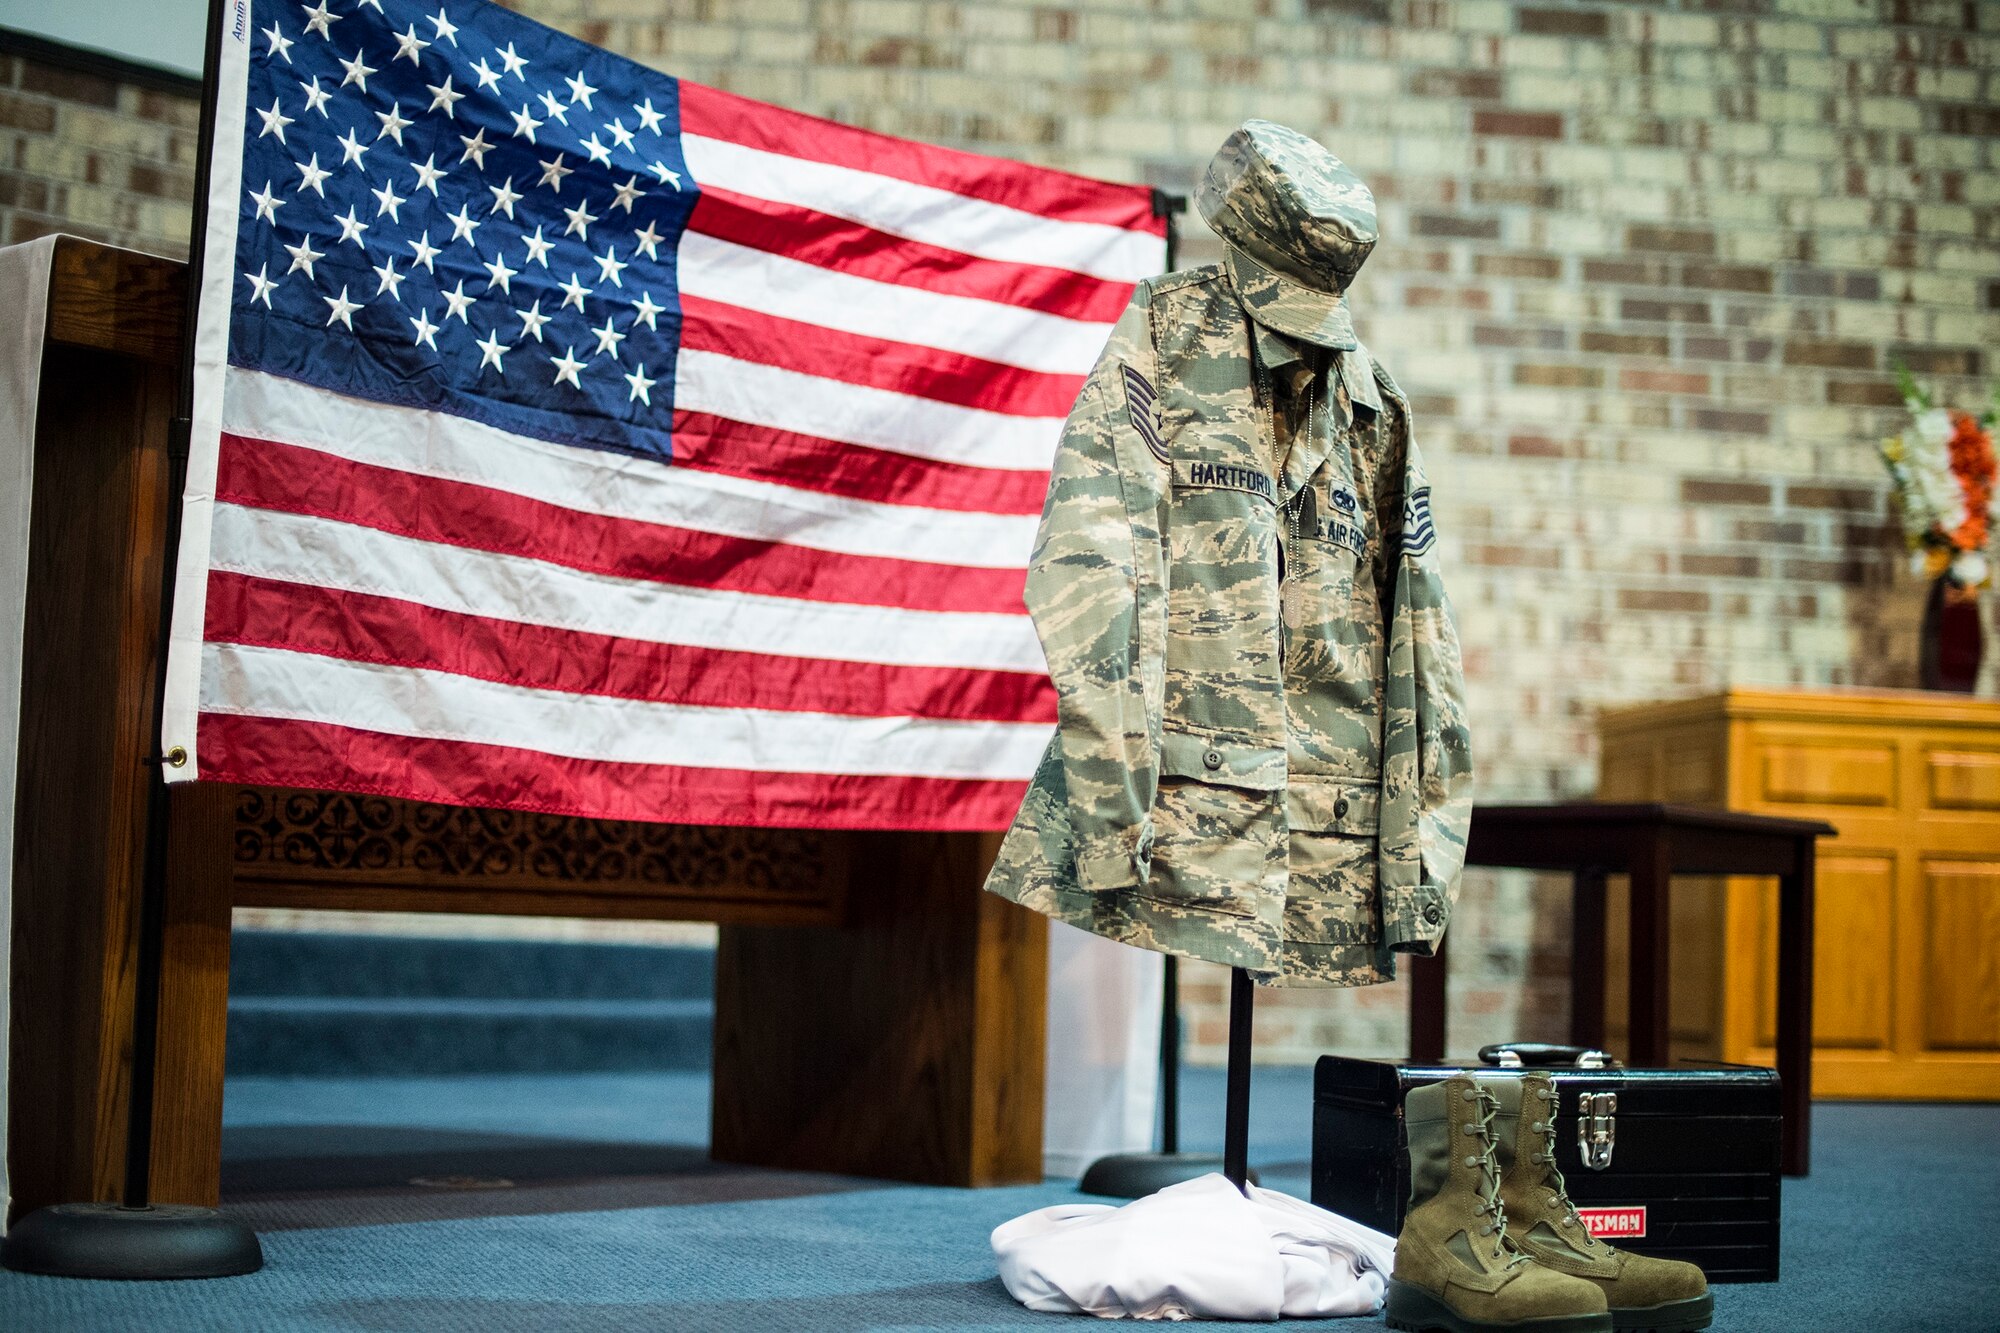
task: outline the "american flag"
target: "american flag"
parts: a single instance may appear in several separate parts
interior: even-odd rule
[[[825,827],[990,828],[1005,826],[1050,734],[1055,706],[1021,590],[1060,423],[1137,280],[1162,268],[1165,236],[1148,191],[873,134],[670,78],[479,0],[236,1],[224,24],[198,338],[194,427],[163,738],[190,755],[173,777],[292,785],[611,818]]]

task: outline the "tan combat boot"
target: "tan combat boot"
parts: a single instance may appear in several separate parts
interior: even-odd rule
[[[1554,1162],[1559,1091],[1546,1073],[1480,1076],[1479,1081],[1500,1103],[1495,1122],[1502,1199],[1515,1244],[1542,1266],[1593,1282],[1605,1295],[1615,1330],[1689,1333],[1710,1326],[1714,1302],[1701,1269],[1692,1264],[1625,1253],[1591,1235],[1568,1196],[1562,1174]]]
[[[1497,1101],[1468,1075],[1456,1075],[1443,1082],[1414,1089],[1405,1098],[1405,1121],[1411,1161],[1412,1198],[1398,1240],[1385,1313],[1391,1329],[1443,1330],[1447,1333],[1608,1333],[1612,1326],[1603,1294],[1596,1285],[1543,1267],[1509,1242],[1493,1134]]]

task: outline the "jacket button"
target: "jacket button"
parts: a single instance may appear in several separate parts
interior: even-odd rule
[[[1219,751],[1211,750],[1205,753],[1203,757],[1204,766],[1211,771],[1220,769],[1223,763],[1223,757]]]
[[[1441,922],[1443,915],[1441,908],[1437,904],[1433,903],[1425,906],[1422,914],[1425,921],[1431,925],[1436,925]]]
[[[1345,797],[1340,797],[1336,802],[1334,808],[1334,815],[1336,819],[1344,819],[1348,813],[1349,807],[1349,803]]]

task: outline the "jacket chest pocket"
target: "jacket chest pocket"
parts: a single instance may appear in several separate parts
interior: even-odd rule
[[[1338,706],[1358,708],[1372,699],[1384,643],[1378,597],[1372,575],[1375,534],[1366,491],[1328,466],[1296,494],[1283,515],[1288,556],[1282,607],[1285,628],[1286,670],[1291,680],[1333,690]]]
[[[1282,724],[1282,681],[1278,663],[1277,516],[1269,474],[1219,451],[1202,451],[1189,458],[1177,449],[1173,462],[1174,483],[1165,526],[1169,560],[1165,678],[1166,718],[1197,730],[1247,738],[1272,736]]]

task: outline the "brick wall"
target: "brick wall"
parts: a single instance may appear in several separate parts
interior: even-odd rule
[[[1514,5],[1496,0],[1091,0],[1087,3],[985,4],[883,0],[534,0],[524,11],[681,76],[873,128],[1181,190],[1240,118],[1260,114],[1315,134],[1376,189],[1384,238],[1353,292],[1361,333],[1414,398],[1465,648],[1485,796],[1586,795],[1594,786],[1594,716],[1602,706],[1748,683],[1914,685],[1918,591],[1893,536],[1873,441],[1896,420],[1890,367],[1905,363],[1961,404],[1981,398],[2000,324],[1998,4],[1917,0],[1716,0],[1703,4]],[[0,219],[17,239],[56,224],[158,248],[180,248],[193,118],[186,104],[6,62]],[[1471,875],[1455,927],[1453,1046],[1562,1030],[1566,894],[1547,880]],[[1405,998],[1400,985],[1351,994],[1267,993],[1257,1033],[1267,1059],[1399,1047]],[[1215,1057],[1224,1031],[1220,973],[1192,966],[1185,974],[1196,1059]],[[1185,261],[1216,258],[1216,243],[1190,219]]]
[[[72,68],[31,47],[23,51],[0,50],[0,239],[17,244],[58,230],[181,258],[186,251],[197,148],[198,101],[188,90],[189,80],[150,77],[109,68]]]

